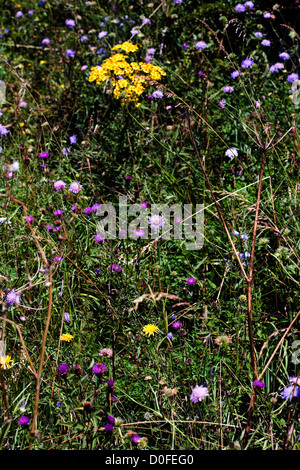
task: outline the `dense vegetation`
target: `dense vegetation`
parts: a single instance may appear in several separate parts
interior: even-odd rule
[[[1,315],[0,320],[0,444],[2,450],[131,450],[300,449],[299,436],[300,376],[298,364],[299,334],[299,104],[299,3],[257,1],[240,4],[229,0],[209,2],[186,0],[141,1],[2,0],[0,15],[0,251],[1,255],[0,288]],[[175,238],[175,228],[184,223],[185,212],[171,216],[171,236],[165,237],[166,221],[150,210],[155,204],[193,208],[191,237]],[[116,237],[103,239],[99,231],[100,211],[105,218],[107,203],[116,208]],[[127,217],[133,223],[140,207],[141,225],[132,237],[126,236],[120,200],[136,211]],[[188,247],[193,235],[204,242],[198,250]],[[157,229],[147,236],[149,223]],[[200,218],[204,215],[203,241]]]

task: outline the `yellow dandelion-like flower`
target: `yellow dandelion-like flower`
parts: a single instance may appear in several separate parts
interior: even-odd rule
[[[73,336],[69,334],[62,334],[60,338],[61,341],[65,341],[70,342],[73,338]]]
[[[0,356],[0,364],[1,368],[5,369],[9,369],[12,365],[13,361],[9,355],[4,355],[6,356]]]
[[[158,332],[158,327],[156,325],[152,324],[148,324],[144,326],[143,329],[144,334],[149,336],[154,335],[154,333]]]

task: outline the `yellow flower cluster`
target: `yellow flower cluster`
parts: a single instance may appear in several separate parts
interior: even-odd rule
[[[127,42],[117,45],[112,48],[113,51],[124,51],[126,54],[119,52],[106,59],[101,66],[93,67],[89,77],[89,82],[96,81],[96,84],[101,84],[107,80],[111,82],[114,88],[113,91],[114,97],[121,100],[122,107],[128,103],[132,103],[137,107],[140,105],[139,98],[147,86],[147,76],[151,79],[156,81],[166,74],[160,67],[143,62],[128,61],[129,58],[128,53],[137,51],[139,46]]]

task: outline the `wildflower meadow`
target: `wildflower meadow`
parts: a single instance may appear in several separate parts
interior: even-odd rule
[[[1,0],[0,19],[0,447],[1,451],[112,451],[145,456],[149,452],[177,452],[254,450],[277,451],[300,450],[300,325],[299,278],[300,55],[300,2],[296,0],[269,1],[135,0]]]

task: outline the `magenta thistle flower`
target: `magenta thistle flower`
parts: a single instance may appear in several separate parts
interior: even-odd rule
[[[19,419],[18,424],[23,427],[27,427],[28,426],[30,422],[30,418],[24,415],[25,416],[23,416]]]
[[[59,209],[58,209],[54,211],[54,215],[57,216],[62,215],[63,214],[63,210]]]
[[[188,285],[194,285],[196,283],[196,279],[192,277],[188,277],[186,281]]]
[[[113,416],[107,415],[106,419],[107,421],[107,423],[114,425],[115,423],[115,418]]]
[[[181,328],[182,324],[180,321],[177,321],[172,324],[172,328],[176,330],[180,328]]]
[[[138,238],[142,238],[145,234],[143,230],[141,229],[137,229],[135,230],[133,235]]]
[[[103,242],[105,239],[103,236],[99,235],[95,235],[94,240],[96,243]]]
[[[193,403],[196,403],[204,400],[205,397],[209,395],[208,388],[202,385],[200,386],[196,385],[191,394],[190,399]]]
[[[112,432],[114,428],[113,424],[107,423],[104,427],[106,432]]]
[[[138,444],[140,442],[141,438],[140,436],[136,434],[136,436],[135,434],[132,438],[132,442],[135,444]]]
[[[265,388],[266,384],[265,386],[265,383],[259,380],[255,380],[253,383],[253,387],[254,386],[262,388]]]
[[[42,152],[41,152],[39,156],[40,156],[40,158],[44,159],[49,157],[49,153],[45,151],[44,151]]]
[[[69,370],[69,366],[66,364],[61,364],[58,369],[59,372],[62,376],[66,376]]]
[[[26,216],[25,218],[25,222],[30,223],[32,223],[33,219],[33,217],[31,216]]]
[[[103,374],[106,370],[107,369],[105,365],[101,363],[102,364],[98,363],[94,365],[92,371],[93,369],[93,373],[97,376],[99,376]]]

